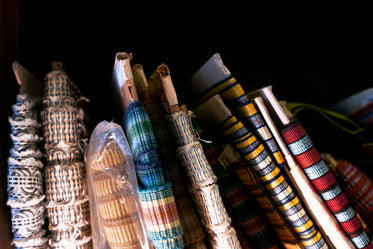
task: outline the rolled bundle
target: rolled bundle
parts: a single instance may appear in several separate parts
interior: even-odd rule
[[[8,160],[7,189],[8,195],[8,199],[7,203],[10,207],[13,238],[12,244],[17,248],[38,248],[42,249],[48,247],[48,239],[44,228],[45,220],[45,196],[43,187],[44,183],[43,178],[43,170],[44,166],[41,160],[44,155],[38,148],[42,139],[40,132],[41,125],[38,120],[37,104],[40,100],[42,92],[38,92],[42,86],[37,79],[17,62],[13,62],[13,69],[20,88],[20,92],[16,97],[16,104],[12,106],[13,113],[9,120],[11,133],[10,136],[13,143]],[[33,91],[29,90],[33,88]]]
[[[335,176],[316,149],[300,123],[296,121],[290,124],[285,128],[280,131],[289,148],[292,153],[304,170],[307,176],[310,180],[312,184],[321,196],[344,230],[350,238],[357,248],[373,248],[373,245],[364,230],[360,221],[352,207],[345,193],[343,192],[338,183]]]
[[[234,116],[224,104],[219,95],[215,95],[197,108],[196,111],[197,116],[212,128],[219,129],[221,133],[239,152],[245,161],[249,163],[265,187],[271,197],[293,229],[302,244],[306,248],[328,248],[327,244],[319,231],[308,216],[298,197],[281,172],[279,167],[273,161],[262,143],[257,139],[253,133],[249,132],[245,126]]]
[[[123,123],[130,147],[133,153],[137,177],[140,179],[141,190],[139,192],[141,204],[144,210],[147,210],[148,214],[144,217],[149,237],[156,248],[184,248],[182,237],[183,233],[171,186],[172,185],[164,180],[164,171],[158,155],[158,147],[152,127],[150,119],[142,103],[139,102],[137,92],[135,86],[130,64],[131,54],[120,52],[116,54],[113,73],[113,77],[121,97],[125,112],[123,119]],[[149,202],[147,201],[150,193],[156,193],[160,195],[150,200],[155,201],[165,201],[168,208],[162,209],[163,215],[156,215],[164,205],[153,205],[148,206]],[[159,233],[163,230],[162,225],[167,224],[168,217],[173,221],[172,228],[166,233]],[[166,217],[166,221],[162,219]],[[164,197],[168,200],[163,200]]]
[[[44,145],[46,153],[46,165],[44,173],[46,180],[47,211],[49,222],[49,229],[51,233],[49,244],[51,248],[67,248],[71,247],[82,248],[92,248],[92,242],[88,196],[85,181],[86,174],[83,156],[85,147],[86,133],[84,122],[84,112],[82,108],[78,106],[78,102],[85,98],[80,96],[80,91],[64,71],[62,67],[62,63],[56,62],[52,62],[52,71],[45,76],[45,82],[43,104],[43,108],[41,115],[43,130],[45,141]]]
[[[371,178],[364,172],[356,166],[344,159],[340,159],[336,160],[331,154],[327,153],[323,153],[321,156],[331,169],[336,175],[338,181],[351,202],[352,206],[356,212],[361,218],[362,224],[369,237],[371,237],[370,232],[372,229],[372,211],[373,191],[372,193],[373,186],[373,182]]]
[[[92,219],[95,222],[94,241],[95,246],[102,247],[102,242],[99,235],[101,230],[105,234],[106,240],[112,249],[125,247],[126,248],[140,249],[149,248],[145,227],[141,211],[139,197],[137,189],[137,183],[132,154],[122,128],[116,124],[103,121],[96,126],[93,132],[85,155],[85,159],[87,164],[88,179],[92,201],[91,207]]]
[[[208,233],[209,243],[212,248],[241,248],[236,232],[230,225],[231,220],[228,215],[216,184],[217,179],[213,171],[206,158],[201,145],[197,140],[192,126],[190,114],[180,109],[175,90],[173,86],[169,70],[165,63],[156,68],[161,79],[164,93],[162,101],[169,115],[167,119],[178,148],[176,150],[177,157],[185,169],[190,184],[188,188],[195,203],[203,225]]]
[[[162,162],[166,179],[171,182],[177,209],[179,214],[180,222],[182,228],[184,232],[182,237],[185,248],[198,243],[198,248],[203,249],[207,249],[204,240],[205,234],[191,198],[187,191],[186,180],[183,176],[182,168],[178,163],[175,154],[174,142],[167,126],[161,106],[160,98],[158,88],[163,85],[157,71],[154,72],[149,79],[149,84],[146,78],[142,66],[137,64],[132,67],[132,70],[136,87],[140,100],[144,103],[144,107],[150,118],[158,146],[160,159]]]

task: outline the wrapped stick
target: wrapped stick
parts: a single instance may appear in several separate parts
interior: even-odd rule
[[[184,248],[182,237],[183,233],[173,193],[171,187],[171,183],[165,180],[162,164],[159,158],[158,151],[158,147],[149,117],[142,103],[138,101],[138,97],[132,74],[130,63],[131,55],[123,52],[118,52],[115,57],[114,69],[113,73],[114,79],[120,93],[125,111],[123,122],[129,144],[133,153],[135,164],[136,173],[140,183],[139,191],[141,204],[148,233],[153,245],[158,249],[163,248]]]
[[[178,158],[184,167],[190,182],[189,190],[196,205],[201,219],[204,226],[209,235],[209,241],[212,248],[241,248],[237,235],[234,229],[230,224],[231,220],[225,208],[220,195],[218,186],[216,184],[217,179],[209,164],[203,151],[202,146],[197,140],[190,119],[190,114],[180,110],[176,93],[173,85],[168,67],[162,63],[157,69],[163,85],[163,93],[162,100],[165,107],[170,115],[168,118],[171,129],[178,147],[176,151]]]
[[[298,121],[296,121],[290,112],[284,110],[284,107],[279,104],[270,87],[265,87],[259,91],[265,102],[270,107],[269,110],[277,110],[270,113],[281,127],[280,131],[289,149],[298,163],[302,168],[313,186],[321,196],[332,213],[343,229],[347,234],[357,248],[373,248],[373,245],[365,232],[359,219],[352,208],[347,197],[338,184],[335,176],[316,149],[303,127]]]
[[[263,145],[256,137],[253,133],[249,132],[242,122],[237,119],[224,104],[219,95],[216,95],[195,109],[195,111],[200,120],[213,129],[218,129],[223,136],[237,149],[242,156],[251,166],[255,171],[275,203],[289,223],[305,248],[329,248],[321,234],[307,214],[298,197],[283,175],[279,167],[273,161]]]
[[[355,247],[344,232],[340,227],[337,221],[331,213],[322,199],[316,191],[305,174],[300,166],[293,157],[282,138],[270,116],[268,111],[261,97],[256,97],[254,101],[260,111],[276,140],[287,162],[288,167],[287,172],[295,187],[302,198],[302,200],[314,220],[330,244],[335,248],[355,248]]]
[[[8,174],[7,178],[8,186],[8,198],[7,205],[10,205],[13,237],[12,245],[16,248],[28,248],[33,247],[44,248],[48,248],[48,239],[44,226],[46,213],[45,210],[45,196],[43,186],[43,167],[42,158],[44,155],[39,148],[42,139],[40,135],[41,125],[39,122],[39,113],[37,109],[37,105],[40,101],[42,96],[41,86],[41,82],[34,77],[30,72],[17,62],[13,62],[13,70],[19,86],[19,94],[17,94],[17,103],[12,106],[13,114],[9,119],[11,130],[11,137],[13,144],[8,161]]]
[[[175,198],[176,205],[178,210],[181,226],[184,232],[183,237],[184,246],[188,248],[199,241],[199,249],[207,248],[204,241],[205,233],[203,229],[191,198],[187,192],[186,184],[186,180],[183,176],[182,167],[178,164],[174,151],[175,153],[174,143],[166,123],[159,98],[157,90],[159,86],[162,88],[162,83],[156,70],[147,82],[144,71],[141,65],[137,64],[132,67],[132,69],[135,83],[140,100],[144,102],[144,107],[148,114],[152,124],[157,143],[159,146],[159,151],[160,159],[163,164],[165,174],[167,179],[172,182],[172,188]]]

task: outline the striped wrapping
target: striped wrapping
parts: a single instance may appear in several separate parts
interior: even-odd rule
[[[302,244],[306,248],[328,248],[328,247],[321,234],[306,213],[299,199],[290,186],[278,167],[273,161],[262,143],[250,132],[246,128],[242,123],[233,116],[229,116],[221,125],[222,133],[234,146],[240,153],[245,160],[250,163],[272,198],[281,211],[284,216],[291,225],[293,229],[298,236]]]
[[[152,127],[150,118],[141,102],[133,102],[127,109],[123,118],[124,125],[128,139],[129,144],[133,152],[137,176],[143,187],[139,190],[141,206],[144,212],[144,217],[148,233],[148,237],[152,240],[152,244],[158,249],[162,248],[184,248],[182,237],[183,233],[170,182],[165,182],[162,164],[159,159],[156,139]]]
[[[128,139],[129,144],[133,152],[135,162],[136,172],[140,182],[145,188],[151,188],[157,186],[163,185],[165,181],[164,178],[163,169],[158,157],[158,152],[156,140],[154,134],[149,117],[143,106],[140,102],[133,102],[128,108],[123,119],[124,126]]]
[[[147,222],[148,236],[156,247],[159,243],[164,246],[158,248],[183,248],[182,236],[183,232],[180,222],[174,197],[172,191],[170,182],[167,182],[163,185],[158,187],[145,189],[139,189],[139,194],[143,212],[144,213],[144,217]]]
[[[231,75],[226,78],[216,83],[201,94],[201,96],[196,102],[201,104],[201,101],[206,100],[216,94],[219,94],[227,106],[232,110],[233,114],[237,116],[247,127],[251,127],[255,130],[256,134],[264,143],[274,159],[278,166],[283,167],[286,163],[282,154],[272,134],[260,114],[257,110],[253,102],[249,100],[244,90],[239,82]]]
[[[231,173],[217,162],[213,167],[218,177],[218,184],[224,201],[230,208],[228,212],[233,215],[231,216],[237,220],[252,245],[259,248],[279,248],[276,244],[276,235],[274,234],[266,220],[259,211],[257,206],[252,203],[256,202],[248,196],[243,188]]]
[[[248,196],[243,187],[236,178],[230,167],[227,169],[220,163],[219,155],[222,155],[222,149],[217,143],[211,142],[213,143],[203,143],[202,145],[207,159],[214,171],[214,172],[218,178],[218,185],[224,202],[228,208],[228,212],[233,218],[232,222],[237,221],[239,225],[236,229],[237,234],[240,232],[246,236],[252,245],[258,248],[270,248],[274,249],[279,248],[278,246],[279,242],[276,235],[269,225],[266,220],[259,211],[259,206],[254,204],[256,201]],[[204,134],[204,129],[200,127],[197,118],[192,118],[192,122],[193,126],[204,139],[206,139],[207,134]],[[226,161],[226,165],[231,164],[231,162]],[[239,237],[239,240],[242,244],[242,238]]]
[[[337,161],[336,169],[338,173],[345,183],[343,190],[346,194],[351,202],[352,205],[359,214],[360,214],[370,230],[373,230],[373,182],[371,178],[364,172],[354,165],[345,160],[342,159]]]
[[[344,230],[349,236],[357,248],[373,248],[373,246],[370,242],[370,240],[365,232],[359,219],[350,205],[348,198],[339,186],[334,175],[322,158],[307,135],[302,125],[298,122],[294,122],[286,128],[281,131],[282,135],[290,150],[304,170],[307,176],[310,180],[312,184],[324,200],[326,204],[339,222]]]

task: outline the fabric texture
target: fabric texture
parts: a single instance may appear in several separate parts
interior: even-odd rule
[[[239,151],[244,160],[248,162],[255,171],[274,202],[280,210],[285,218],[289,222],[305,248],[328,248],[324,239],[319,231],[308,216],[306,211],[303,207],[298,197],[283,175],[280,169],[272,160],[264,146],[256,137],[253,133],[249,132],[242,122],[238,120],[234,116],[230,116],[220,125],[223,136],[229,138],[229,142],[233,144],[235,148]]]
[[[347,197],[340,187],[335,176],[316,149],[303,127],[299,122],[295,122],[285,129],[281,130],[282,135],[290,150],[300,165],[301,165],[312,184],[324,200],[326,204],[334,215],[341,226],[350,238],[357,248],[373,248],[369,238],[365,232],[359,219],[352,208]]]

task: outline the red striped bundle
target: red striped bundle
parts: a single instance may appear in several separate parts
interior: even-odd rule
[[[372,179],[368,177],[366,173],[363,172],[358,168],[352,164],[345,160],[338,160],[337,162],[336,169],[337,171],[343,179],[345,183],[344,191],[349,198],[352,204],[356,211],[360,214],[370,230],[373,230],[373,183]]]
[[[289,126],[281,131],[282,135],[290,150],[304,170],[307,176],[310,180],[312,184],[322,197],[331,211],[335,216],[344,230],[348,235],[357,248],[373,248],[367,235],[364,231],[361,222],[350,205],[348,198],[338,185],[336,178],[322,158],[307,135],[302,125],[298,122],[294,122]]]

